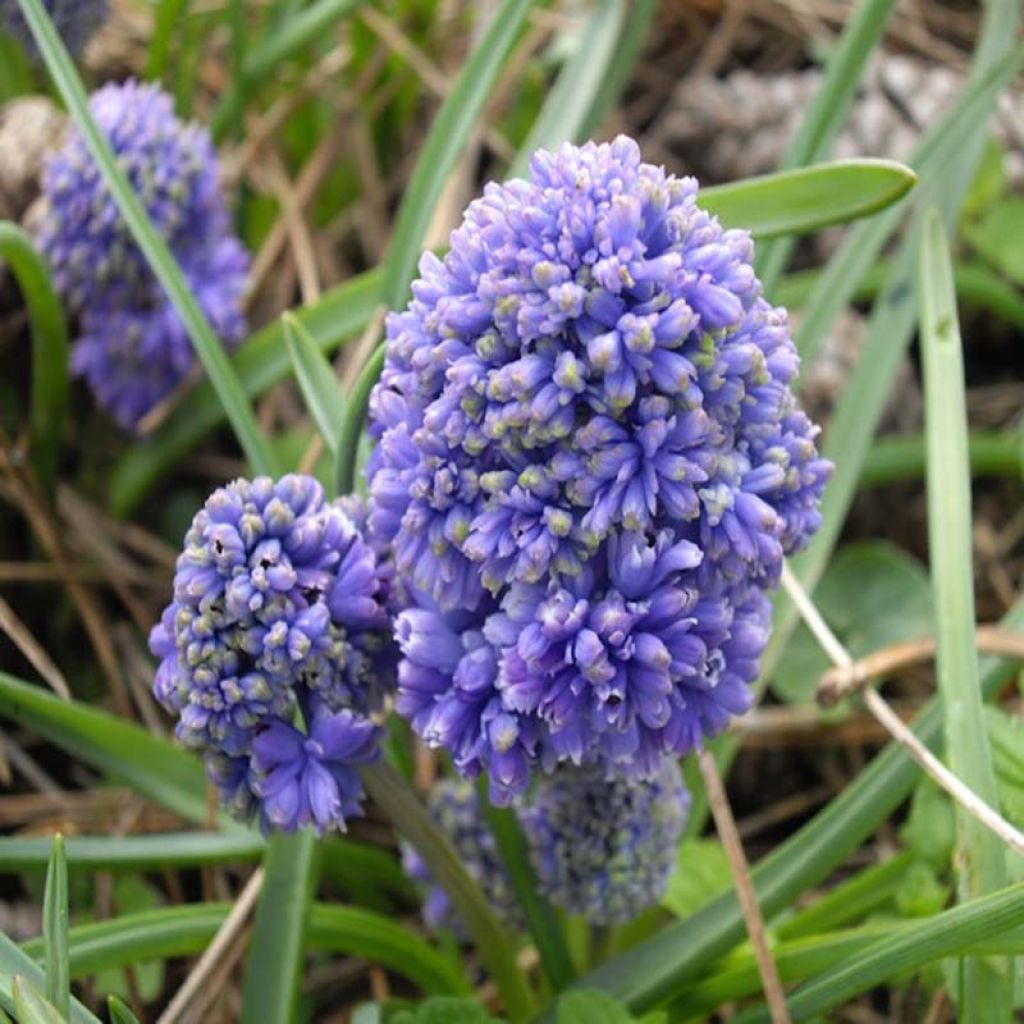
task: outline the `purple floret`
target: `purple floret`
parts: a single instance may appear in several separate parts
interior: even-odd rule
[[[369,464],[372,542],[393,560],[402,610],[395,626],[402,651],[397,706],[429,744],[449,750],[460,773],[489,773],[492,798],[504,803],[525,791],[535,765],[598,764],[603,771],[649,777],[665,756],[684,754],[744,710],[770,628],[766,593],[777,584],[784,556],[801,548],[820,523],[818,506],[831,466],[817,455],[816,428],[798,408],[791,386],[799,365],[785,313],[762,298],[748,233],[724,228],[698,205],[698,184],[642,162],[635,142],[623,138],[535,154],[528,179],[492,185],[469,207],[444,260],[425,254],[409,306],[387,318],[387,362],[371,400],[372,431],[378,443]]]
[[[139,250],[80,134],[76,131],[45,167],[44,188],[47,205],[37,240],[50,265],[54,285],[81,327],[72,358],[73,370],[86,378],[101,404],[128,430],[186,377],[196,361],[185,327]],[[231,231],[229,215],[218,183],[218,162],[209,133],[197,124],[184,124],[175,117],[171,98],[156,86],[130,81],[103,87],[93,95],[89,107],[153,223],[180,264],[193,295],[221,341],[229,347],[243,340],[246,328],[242,307],[249,262],[247,252]]]
[[[311,823],[319,831],[344,826],[345,818],[357,807],[362,791],[353,767],[374,758],[380,734],[371,717],[381,711],[391,680],[393,662],[374,553],[340,505],[326,502],[320,484],[311,477],[292,475],[275,482],[265,477],[234,482],[214,492],[193,520],[176,567],[173,600],[150,635],[150,648],[160,662],[153,688],[157,698],[177,719],[176,735],[185,745],[202,752],[225,805],[244,819],[259,811],[263,826],[290,830]]]

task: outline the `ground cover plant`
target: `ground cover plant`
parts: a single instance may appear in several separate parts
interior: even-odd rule
[[[708,80],[733,89],[778,43],[764,17],[683,4],[293,0],[84,4],[0,0],[0,351],[2,355],[0,647],[0,1020],[453,1022],[1012,1021],[1022,1006],[1024,806],[1018,687],[1019,375],[1011,341],[1024,325],[1018,132],[1021,10],[1015,0],[988,0],[975,12],[937,4],[913,32],[895,0],[859,0],[793,51],[823,63],[808,106],[766,174],[699,182],[677,158],[650,96],[680,95],[689,116]],[[898,155],[839,147],[893,46],[956,56],[959,78]]]

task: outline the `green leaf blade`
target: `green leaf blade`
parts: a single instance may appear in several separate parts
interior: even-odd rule
[[[52,851],[48,867],[44,895],[43,919],[46,973],[46,997],[63,1019],[67,1018],[70,1007],[70,969],[68,939],[69,919],[68,896],[68,875],[63,836],[57,834],[52,841]]]
[[[390,310],[401,308],[406,301],[429,223],[448,176],[474,128],[530,8],[532,0],[505,0],[459,74],[452,89],[435,118],[408,184],[395,225],[385,265],[384,300]]]
[[[964,369],[949,247],[940,212],[933,207],[925,214],[919,271],[925,396],[928,516],[933,585],[937,623],[937,677],[945,708],[945,739],[950,769],[988,805],[998,807],[996,780],[983,715],[975,638],[970,487]],[[1005,852],[1001,840],[962,808],[957,809],[959,895],[962,902],[999,890],[1006,882]],[[1001,1024],[1010,1018],[1011,996],[1008,966],[972,957],[963,963],[959,1008],[967,1020]]]
[[[289,312],[282,315],[282,328],[286,346],[295,376],[307,407],[324,442],[333,456],[336,452],[343,419],[343,404],[339,382],[329,362],[299,319]]]
[[[745,181],[702,189],[699,195],[699,205],[720,218],[726,227],[747,229],[754,237],[766,238],[810,233],[832,225],[846,223],[866,217],[892,206],[905,196],[916,183],[918,177],[911,169],[894,161],[859,159],[832,162],[749,179]]]

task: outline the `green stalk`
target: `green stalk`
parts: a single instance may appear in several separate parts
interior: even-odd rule
[[[18,0],[49,71],[83,139],[133,236],[178,312],[238,439],[254,471],[259,474],[276,475],[276,462],[268,442],[262,433],[224,349],[189,289],[187,281],[164,240],[150,222],[140,201],[90,112],[87,96],[73,63],[40,0]]]
[[[24,231],[11,222],[0,222],[0,257],[9,267],[17,280],[28,314],[32,343],[31,421],[33,461],[40,479],[48,486],[53,480],[68,406],[69,381],[68,364],[68,332],[62,306],[52,287],[48,268]]]
[[[246,962],[240,1024],[261,1024],[268,1021],[290,1024],[298,1020],[299,991],[304,971],[306,927],[317,879],[317,837],[311,829],[307,828],[292,834],[277,834],[269,839],[263,868],[265,875]]]
[[[333,475],[336,495],[347,495],[353,492],[359,443],[371,392],[379,378],[383,368],[386,352],[386,344],[379,344],[360,371],[345,404],[340,429],[338,433]]]
[[[824,77],[780,165],[780,170],[795,168],[826,158],[833,142],[846,120],[867,59],[884,32],[895,0],[862,0],[845,26],[839,44],[829,59]],[[791,256],[794,243],[792,238],[780,238],[758,245],[756,266],[765,291],[770,294]]]
[[[529,849],[514,809],[494,807],[489,800],[486,780],[481,778],[478,797],[496,842],[501,859],[510,878],[526,923],[538,952],[545,975],[555,992],[560,992],[574,981],[576,972],[566,944],[562,928],[549,902],[539,891],[536,876],[531,865]]]
[[[516,962],[515,952],[504,929],[495,916],[476,882],[469,876],[451,843],[438,829],[422,804],[402,777],[384,760],[361,770],[368,793],[419,852],[433,876],[442,887],[472,938],[477,951],[497,988],[512,1024],[528,1020],[533,1012],[533,999],[524,977]]]
[[[937,642],[937,677],[945,708],[945,743],[950,769],[988,805],[998,807],[998,792],[983,718],[975,637],[970,490],[964,370],[949,250],[940,212],[933,208],[925,214],[919,271],[925,399],[928,517]],[[957,804],[957,855],[959,900],[965,902],[1000,889],[1006,884],[1005,848],[999,839]],[[1012,996],[1008,964],[973,958],[962,961],[959,1008],[965,1019],[980,1024],[1004,1024],[1010,1017]]]
[[[177,24],[188,16],[189,0],[160,0],[156,8],[153,32],[150,41],[145,78],[149,80],[158,80],[163,78],[169,60],[171,41]]]

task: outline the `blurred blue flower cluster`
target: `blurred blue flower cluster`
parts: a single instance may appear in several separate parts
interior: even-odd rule
[[[346,819],[359,811],[363,791],[356,767],[378,757],[380,732],[372,716],[382,708],[390,670],[388,620],[379,598],[378,566],[374,554],[340,505],[326,502],[322,488],[312,477],[291,475],[275,482],[265,477],[234,482],[216,491],[194,518],[176,568],[173,599],[149,637],[152,651],[161,660],[153,689],[159,701],[177,717],[177,737],[187,746],[202,752],[225,805],[243,820],[257,815],[264,829],[292,830],[309,824],[319,832],[344,828]]]
[[[370,405],[376,449],[369,464],[372,539],[393,558],[404,607],[395,624],[402,655],[396,707],[430,745],[448,750],[461,774],[488,773],[492,799],[506,803],[525,792],[536,767],[549,772],[562,763],[598,765],[608,777],[658,778],[664,757],[684,754],[746,709],[770,626],[767,593],[778,582],[783,556],[800,548],[819,525],[819,499],[831,467],[817,455],[815,428],[797,405],[790,386],[799,365],[785,313],[762,298],[748,233],[725,229],[699,206],[697,183],[642,162],[636,142],[624,138],[534,154],[529,179],[491,185],[471,204],[444,260],[427,253],[408,308],[388,317],[387,361]]]
[[[41,0],[70,54],[77,56],[106,18],[109,6],[108,0]],[[18,0],[0,0],[0,26],[11,35],[33,59],[38,59],[38,51],[31,32],[22,12]]]
[[[130,429],[185,378],[195,363],[194,351],[182,321],[149,268],[78,130],[50,160],[44,174],[45,214],[39,230],[39,244],[50,265],[55,287],[80,325],[72,359],[74,371],[86,378],[100,403],[123,428]],[[218,179],[218,161],[208,132],[197,124],[184,124],[175,117],[171,98],[155,86],[132,81],[104,86],[91,97],[91,111],[148,214],[183,269],[193,294],[221,340],[231,346],[245,335],[242,302],[248,268],[248,254],[233,233]]]

